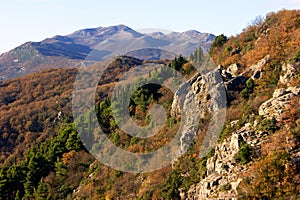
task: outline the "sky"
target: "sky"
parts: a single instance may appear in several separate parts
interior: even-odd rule
[[[218,35],[223,33],[228,36],[239,34],[256,16],[263,16],[272,11],[277,11],[283,9],[300,9],[300,0],[253,0],[249,1],[239,0],[140,0],[111,0],[107,1],[99,0],[0,0],[0,25],[1,29],[0,34],[0,54],[10,50],[28,41],[40,41],[46,38],[58,35],[64,35],[69,34],[77,30],[87,28],[103,27],[122,24],[126,25],[134,29],[156,28],[177,31],[197,30],[201,32],[209,32]]]

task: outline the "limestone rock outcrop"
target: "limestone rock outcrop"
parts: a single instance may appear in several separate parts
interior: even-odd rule
[[[280,120],[283,114],[288,103],[292,98],[293,97],[299,97],[300,95],[300,87],[290,87],[286,89],[282,88],[278,89],[276,89],[274,93],[272,98],[262,104],[259,108],[259,115],[265,116],[269,118],[275,118],[276,120]]]
[[[290,84],[290,81],[294,78],[297,71],[298,69],[299,71],[300,66],[300,62],[296,62],[298,63],[292,63],[284,64],[282,67],[282,71],[285,72],[283,75],[281,75],[279,80],[280,82],[281,83],[288,86],[289,88]]]
[[[207,159],[206,166],[206,177],[196,184],[191,186],[187,192],[181,191],[181,200],[198,200],[215,199],[230,200],[237,199],[238,194],[237,191],[238,186],[242,180],[240,174],[248,171],[248,164],[244,165],[236,161],[236,156],[242,145],[248,145],[252,147],[254,151],[260,153],[261,145],[269,139],[264,132],[258,131],[258,123],[256,120],[252,123],[247,123],[239,129],[231,133],[230,137],[215,146],[213,156]],[[300,87],[290,87],[286,89],[284,88],[275,90],[273,97],[262,104],[259,109],[259,114],[264,118],[274,118],[277,120],[281,120],[281,115],[285,112],[285,108],[293,97],[300,97]],[[292,157],[292,162],[296,163],[296,166],[300,168],[300,154],[296,152]],[[238,121],[233,121],[230,126],[235,126]]]
[[[199,118],[204,118],[208,113],[211,114],[211,120],[210,127],[208,130],[208,136],[206,140],[208,143],[208,147],[201,150],[203,154],[207,151],[209,146],[214,146],[217,139],[217,132],[221,127],[224,122],[225,118],[225,109],[227,104],[226,99],[226,94],[225,89],[222,77],[217,69],[206,74],[202,75],[199,73],[195,75],[188,81],[180,86],[176,93],[175,93],[171,109],[171,116],[181,119],[181,123],[182,125],[180,130],[181,134],[180,141],[180,151],[176,154],[181,155],[187,150],[197,131],[199,123]]]

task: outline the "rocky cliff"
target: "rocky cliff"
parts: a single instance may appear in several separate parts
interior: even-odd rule
[[[232,130],[228,135],[230,135],[214,146],[213,151],[213,156],[207,159],[206,166],[206,173],[205,178],[201,180],[196,184],[191,186],[188,191],[180,190],[181,199],[191,200],[210,199],[237,199],[239,195],[238,190],[239,184],[246,178],[240,175],[247,173],[251,165],[253,158],[258,159],[262,151],[262,145],[269,141],[272,133],[261,127],[264,121],[271,121],[275,124],[279,124],[284,122],[285,118],[290,112],[287,108],[296,97],[299,106],[300,87],[296,86],[290,86],[290,80],[295,78],[296,64],[283,64],[283,73],[280,77],[281,83],[286,85],[279,86],[273,93],[271,98],[261,103],[258,109],[258,115],[252,114],[252,120],[246,123],[238,125],[240,120],[231,121],[229,125]],[[212,81],[212,77],[216,77],[216,74],[221,75],[227,93],[237,90],[242,90],[241,85],[245,85],[246,73],[253,80],[259,80],[263,75],[264,68],[269,60],[269,55],[256,64],[250,67],[248,72],[244,72],[237,74],[238,70],[236,64],[232,65],[225,71],[222,66],[205,76],[197,74],[185,84],[181,86],[175,95],[171,112],[173,116],[179,117],[181,112],[184,112],[180,106],[183,102],[185,106],[184,98],[181,97],[190,84],[192,89],[195,94],[195,99],[199,107],[199,115],[202,119],[206,113],[213,113],[211,94],[208,83]],[[242,161],[240,157],[246,148],[251,154],[251,159]],[[294,163],[299,166],[299,152],[294,150],[291,154]],[[183,129],[182,138],[191,137],[189,129]],[[286,138],[286,146],[292,150],[293,146],[290,141],[292,136]],[[218,91],[216,97],[220,98]],[[226,105],[220,103],[221,107]],[[212,92],[216,93],[218,89]],[[290,126],[286,125],[287,129]]]

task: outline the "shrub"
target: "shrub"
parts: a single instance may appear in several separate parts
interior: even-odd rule
[[[229,137],[234,130],[235,132],[235,128],[231,126],[231,125],[228,121],[223,127],[223,128],[220,135],[218,139],[218,142],[222,142],[225,138]]]
[[[230,52],[232,51],[232,47],[230,46],[229,46],[225,48],[225,51]]]
[[[248,88],[244,88],[240,93],[241,94],[243,98],[248,99],[249,97],[249,92]]]
[[[252,147],[249,145],[245,143],[241,145],[239,150],[237,154],[235,156],[236,163],[237,162],[241,164],[246,164],[248,163],[253,159],[251,158],[253,153],[252,154],[253,150]]]
[[[246,87],[249,89],[253,89],[255,85],[254,86],[254,82],[252,78],[249,78],[246,82]]]
[[[300,60],[300,48],[295,54],[291,60],[293,62],[299,62]]]
[[[242,181],[238,187],[238,197],[241,199],[299,199],[297,198],[292,198],[297,194],[299,194],[298,186],[296,181],[297,177],[297,173],[296,168],[291,165],[288,160],[290,156],[284,152],[275,152],[270,154],[266,157],[259,161],[254,163],[249,169],[249,171],[244,174],[245,176]]]
[[[115,144],[119,141],[120,137],[121,136],[117,133],[119,132],[114,132],[112,135],[112,140],[114,144],[115,142]]]
[[[228,191],[232,189],[232,187],[230,183],[226,183],[228,184],[225,184],[221,186],[221,190],[226,191]]]
[[[250,97],[248,96],[252,93],[253,93],[254,86],[255,86],[254,82],[252,78],[249,78],[246,82],[246,88],[243,89],[240,94],[246,99]]]
[[[212,48],[219,47],[220,47],[228,41],[228,39],[224,34],[220,34],[222,35],[217,36],[215,40],[212,44]]]
[[[270,133],[274,133],[277,129],[278,131],[278,127],[276,125],[276,120],[274,119],[264,118],[266,119],[263,119],[260,123],[258,127],[258,131],[259,131]]]
[[[179,190],[178,190],[182,183],[182,178],[181,174],[177,171],[173,171],[169,174],[164,187],[161,192],[161,196],[165,199],[171,200],[172,199],[178,199],[180,198],[179,194]]]

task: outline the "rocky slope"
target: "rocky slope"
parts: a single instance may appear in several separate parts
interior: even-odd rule
[[[196,200],[197,199],[237,199],[238,195],[237,189],[239,184],[242,180],[240,176],[241,173],[245,173],[250,167],[242,165],[235,160],[236,156],[240,150],[242,145],[248,144],[254,149],[260,149],[262,144],[268,140],[266,132],[257,132],[258,126],[257,120],[253,124],[247,124],[238,130],[232,133],[230,137],[223,142],[217,145],[214,150],[214,156],[208,159],[206,166],[207,170],[207,177],[199,182],[199,183],[191,187],[186,194],[181,194],[182,199]],[[299,97],[300,88],[292,87],[294,88],[282,89],[276,90],[273,98],[263,104],[260,108],[260,115],[264,118],[271,118],[276,114],[277,119],[281,117],[285,110],[278,109],[278,104],[286,106],[289,102],[291,96],[295,96]],[[298,160],[300,150],[296,152],[293,152],[292,157],[294,157],[297,165],[299,165]],[[277,113],[269,112],[277,108]],[[282,94],[283,90],[287,94]],[[270,107],[265,107],[270,104]],[[281,95],[277,96],[279,92]]]
[[[218,144],[214,143],[211,145],[217,145],[213,147],[214,155],[206,160],[206,173],[205,178],[198,183],[190,187],[188,191],[181,190],[180,197],[185,200],[226,199],[238,199],[239,195],[238,188],[240,183],[247,178],[240,175],[245,174],[249,170],[250,166],[240,162],[237,157],[241,151],[247,147],[251,148],[256,153],[262,151],[262,145],[270,140],[270,134],[267,130],[262,130],[260,124],[264,120],[271,120],[278,124],[282,123],[289,114],[288,106],[292,104],[292,100],[296,98],[295,106],[299,106],[300,102],[300,86],[289,87],[289,81],[294,78],[296,69],[292,66],[298,66],[298,63],[284,65],[283,68],[285,72],[281,77],[281,82],[288,85],[285,87],[280,87],[275,90],[271,98],[260,105],[258,111],[259,120],[254,119],[238,128],[236,126],[240,120],[231,121],[229,125],[231,129],[236,130],[229,133],[227,138]],[[200,98],[195,98],[199,105],[205,105],[206,110],[200,109],[199,115],[203,118],[205,113],[213,111],[209,108],[213,101],[205,97],[209,95],[205,82],[200,75],[196,75],[186,84],[191,84],[194,92]],[[238,82],[234,81],[239,77],[243,77],[244,72],[236,75],[236,71],[230,66],[225,72],[221,67],[218,72],[222,75],[227,92],[230,92],[240,84],[246,84],[243,82]],[[292,141],[294,140],[292,136],[287,136],[285,146],[291,154],[291,158],[293,158],[293,164],[299,166],[299,149],[295,149],[295,145]],[[188,88],[183,85],[175,95],[171,112],[173,116],[177,116],[184,111],[180,107],[180,94],[183,94],[183,88]],[[250,67],[251,72],[250,79],[259,79],[257,75],[258,71],[263,69],[267,63],[265,58],[256,64]],[[183,129],[182,140],[195,136],[190,134],[190,129]],[[183,145],[182,150],[185,150]],[[286,124],[289,129],[290,127]],[[235,64],[231,66],[236,66]]]
[[[236,37],[231,38],[223,44],[216,45],[211,51],[218,63],[222,63],[219,68],[225,86],[228,99],[226,122],[218,142],[206,159],[204,164],[205,174],[187,189],[183,187],[178,190],[180,198],[185,200],[220,199],[224,200],[237,199],[299,199],[299,173],[300,169],[299,154],[300,150],[299,141],[299,112],[300,99],[299,74],[299,46],[295,45],[300,42],[299,27],[300,13],[295,10],[269,14],[264,22],[251,26],[245,31]],[[289,45],[276,50],[278,40],[282,44],[290,44]],[[173,110],[174,114],[178,113],[176,95]],[[208,101],[203,98],[197,101],[200,105]],[[294,35],[284,40],[281,36]],[[201,94],[206,95],[205,90],[201,90]],[[271,34],[280,34],[280,38],[275,36]],[[279,29],[288,26],[288,30]]]

